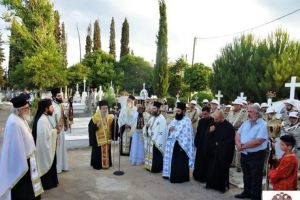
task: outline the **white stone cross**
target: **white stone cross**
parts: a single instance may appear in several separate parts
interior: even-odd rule
[[[296,87],[300,87],[300,83],[297,83],[296,80],[296,76],[292,76],[291,78],[291,82],[289,83],[287,83],[286,82],[285,87],[290,87],[290,99],[294,99],[295,95],[295,91]]]
[[[179,98],[179,94],[177,92],[176,99],[176,103],[180,102]]]
[[[247,98],[248,97],[244,96],[244,92],[242,92],[241,91],[240,96],[237,97],[238,99],[247,100]]]
[[[218,90],[218,94],[214,96],[217,97],[219,104],[221,103],[221,98],[224,96],[222,95],[220,90]]]
[[[102,86],[99,86],[98,97],[99,101],[101,101],[103,96],[103,93]]]
[[[83,81],[84,85],[84,92],[86,92],[86,81],[85,76]]]

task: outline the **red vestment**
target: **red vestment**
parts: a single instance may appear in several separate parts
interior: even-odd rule
[[[289,155],[285,155],[279,160],[279,164],[277,168],[273,169],[270,170],[269,175],[270,182],[271,182],[273,186],[273,190],[297,190],[297,183],[298,163],[297,158],[295,154],[287,154]]]

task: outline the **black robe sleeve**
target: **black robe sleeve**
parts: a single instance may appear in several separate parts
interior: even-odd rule
[[[92,119],[91,119],[88,126],[89,138],[89,145],[92,146],[97,146],[97,142],[96,135],[97,126],[93,123]]]
[[[111,137],[113,141],[117,141],[119,136],[119,130],[118,119],[113,119],[112,126],[111,124],[112,128],[111,126],[112,134],[112,136]]]

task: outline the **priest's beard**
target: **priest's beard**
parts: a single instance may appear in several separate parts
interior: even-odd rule
[[[53,112],[52,111],[48,111],[45,113],[49,116],[52,116],[53,114]]]
[[[25,114],[27,115],[23,115],[22,118],[28,122],[29,124],[32,120],[31,114]]]
[[[158,111],[154,112],[152,112],[152,115],[156,117],[159,116],[160,112]]]
[[[184,116],[184,114],[183,113],[177,114],[179,113],[176,113],[175,118],[177,120],[182,120]]]
[[[130,108],[132,108],[133,107],[133,103],[127,103],[127,107]]]
[[[62,99],[60,99],[54,98],[54,101],[59,104],[63,102]]]
[[[106,117],[107,113],[108,112],[101,112],[101,117]]]

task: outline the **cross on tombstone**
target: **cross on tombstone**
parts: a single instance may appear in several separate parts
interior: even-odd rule
[[[85,76],[83,81],[84,85],[84,92],[86,92],[86,81]]]
[[[179,98],[179,94],[177,92],[176,99],[176,103],[180,102]]]
[[[218,90],[218,94],[214,96],[217,97],[219,104],[221,103],[221,98],[224,96],[222,95],[220,90]]]
[[[244,96],[244,92],[242,92],[241,91],[240,96],[237,97],[238,99],[247,100],[247,98],[248,97]]]
[[[99,86],[98,97],[100,102],[102,100],[103,94],[102,86]]]
[[[295,95],[295,91],[296,87],[300,87],[300,83],[297,83],[296,80],[296,76],[292,76],[291,78],[291,82],[289,83],[287,83],[286,82],[285,87],[290,87],[290,99],[294,99]]]

